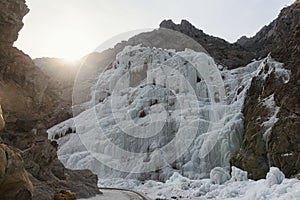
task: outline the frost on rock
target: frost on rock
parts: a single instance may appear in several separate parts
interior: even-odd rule
[[[271,167],[269,172],[267,173],[266,178],[267,183],[270,188],[273,185],[277,184],[281,184],[285,178],[285,175],[278,169],[280,168],[275,167]]]
[[[212,169],[210,173],[210,177],[211,183],[216,184],[222,184],[229,180],[230,180],[231,177],[230,176],[228,172],[224,169],[220,167],[215,167],[217,168]]]
[[[59,144],[58,155],[63,164],[72,169],[87,168],[98,174],[99,178],[112,178],[116,177],[142,179],[167,180],[175,171],[191,179],[208,178],[212,169],[216,167],[229,168],[229,162],[231,155],[242,143],[243,129],[243,115],[241,111],[244,101],[246,91],[253,77],[257,75],[263,61],[256,61],[242,68],[230,70],[217,67],[212,58],[203,52],[197,52],[187,49],[181,52],[139,46],[128,46],[116,56],[116,60],[101,75],[96,83],[90,84],[93,89],[91,101],[82,106],[77,104],[76,107],[86,108],[76,116],[49,129],[48,134],[50,139],[57,139]]]
[[[231,177],[233,178],[230,178],[234,181],[247,181],[248,179],[248,174],[247,172],[240,169],[236,167],[232,166],[231,170],[232,168]]]

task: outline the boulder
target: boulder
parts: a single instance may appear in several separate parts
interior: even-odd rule
[[[0,196],[3,200],[7,199],[8,200],[13,199],[28,200],[32,199],[33,193],[33,186],[24,167],[24,163],[21,156],[21,152],[10,147],[2,143],[0,145]]]

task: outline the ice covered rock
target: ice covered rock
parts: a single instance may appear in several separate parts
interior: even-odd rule
[[[222,184],[229,180],[231,178],[228,172],[223,168],[219,167],[215,167],[215,168],[211,170],[210,175],[210,177],[211,183],[216,184]]]
[[[247,91],[243,109],[245,129],[243,144],[238,152],[237,151],[231,160],[231,164],[244,170],[249,172],[249,178],[257,180],[265,177],[272,163],[271,156],[270,137],[274,137],[272,132],[278,121],[280,108],[278,102],[276,104],[274,90],[289,80],[289,71],[284,68],[283,64],[277,62],[269,56],[259,64],[256,76],[251,81],[251,85]],[[281,149],[284,143],[277,145],[276,148]],[[280,152],[288,152],[287,150],[280,150]],[[288,143],[284,145],[290,145]]]
[[[272,62],[265,66],[264,70],[269,74],[267,79],[255,79],[249,92],[243,112],[245,117],[245,125],[247,128],[244,135],[244,143],[238,154],[234,156],[233,165],[242,168],[249,172],[250,179],[258,179],[265,178],[270,166],[276,166],[288,177],[300,173],[300,166],[299,157],[300,147],[299,142],[300,136],[299,132],[300,128],[300,101],[299,97],[300,89],[299,85],[300,73],[300,54],[299,47],[300,33],[298,24],[300,16],[300,5],[299,1],[295,1],[292,5],[285,7],[274,21],[260,30],[255,36],[243,41],[243,46],[254,50],[256,54],[262,56],[271,52],[272,57],[286,65],[280,69],[278,67],[272,72],[267,68],[272,69]],[[274,101],[279,110],[276,122],[272,128],[266,131],[266,127],[261,124],[269,120],[271,112],[262,104],[262,100],[272,94],[274,92]],[[284,74],[285,69],[289,69],[291,72],[289,81]],[[265,140],[265,135],[270,136]]]
[[[247,181],[248,179],[248,174],[247,172],[240,169],[236,167],[232,166],[231,170],[232,168],[231,177],[233,178],[230,178],[234,181]]]
[[[57,139],[71,133],[76,133],[76,128],[74,122],[74,121],[71,117],[71,119],[65,121],[65,123],[61,124],[54,128],[51,128],[47,130],[48,135],[48,139],[53,140],[53,139]]]
[[[276,167],[271,167],[269,172],[267,173],[266,180],[269,187],[271,187],[273,185],[277,184],[281,184],[285,177],[285,175]]]

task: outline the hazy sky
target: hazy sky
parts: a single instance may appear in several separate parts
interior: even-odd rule
[[[276,18],[282,8],[290,4],[295,0],[25,0],[31,11],[25,16],[24,21],[25,25],[21,31],[18,39],[15,45],[33,58],[46,56],[73,59],[78,58],[92,51],[103,42],[118,34],[133,30],[147,28],[157,28],[160,22],[164,19],[171,19],[178,24],[182,19],[186,19],[205,32],[212,35],[222,37],[228,41],[233,42],[243,35],[252,36],[263,26],[269,24],[272,20]]]

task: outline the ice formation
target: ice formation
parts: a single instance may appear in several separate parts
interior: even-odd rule
[[[218,184],[222,184],[229,180],[230,178],[230,176],[228,172],[224,169],[220,167],[215,167],[215,168],[211,170],[210,175],[210,177],[211,183]]]
[[[285,177],[285,175],[276,167],[271,167],[269,172],[267,174],[266,178],[268,185],[268,186],[272,187],[270,186],[277,184],[281,184],[283,181]]]
[[[234,181],[247,181],[248,179],[248,174],[247,172],[233,166],[232,165],[231,179]]]
[[[58,155],[63,164],[72,169],[87,168],[98,174],[99,178],[110,178],[114,177],[161,180],[166,180],[175,172],[179,173],[188,178],[197,179],[209,177],[211,170],[216,167],[222,167],[229,172],[229,160],[232,153],[240,146],[243,132],[243,116],[241,112],[244,100],[245,93],[253,77],[257,75],[266,64],[270,62],[276,68],[278,76],[286,76],[287,72],[283,69],[281,64],[273,61],[269,58],[254,62],[244,67],[231,70],[227,70],[215,64],[213,59],[205,53],[187,49],[181,52],[139,46],[128,46],[116,56],[115,62],[100,75],[97,83],[90,86],[94,88],[89,107],[75,117],[55,126],[48,130],[50,139],[58,139],[59,146]]]

